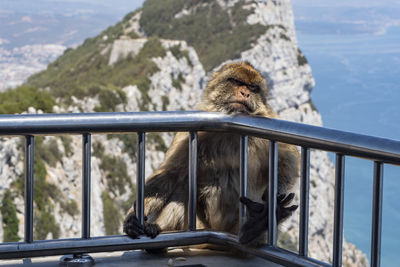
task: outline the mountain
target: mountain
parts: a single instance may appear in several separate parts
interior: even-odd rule
[[[247,60],[261,72],[268,80],[270,91],[268,101],[272,107],[283,119],[322,126],[321,117],[313,105],[310,95],[314,82],[307,60],[297,45],[290,1],[220,0],[147,0],[141,8],[126,15],[122,21],[110,27],[94,38],[88,38],[80,47],[67,49],[62,56],[48,66],[46,70],[31,76],[25,84],[0,95],[0,113],[26,112],[32,113],[49,112],[140,111],[195,109],[211,72],[223,64],[233,60]],[[35,208],[35,238],[74,237],[80,234],[79,212],[81,188],[81,142],[79,136],[38,138],[35,172],[36,185]],[[92,182],[92,236],[120,233],[122,216],[134,198],[134,179],[136,171],[136,135],[93,135]],[[331,261],[332,253],[334,168],[326,152],[311,151],[311,180],[309,244],[310,256],[326,261]],[[0,180],[0,198],[3,202],[1,236],[6,240],[16,240],[22,237],[23,204],[22,191],[23,156],[19,138],[7,138],[0,141],[0,175],[5,178]],[[150,174],[159,165],[172,138],[170,133],[148,133],[146,153],[146,175]],[[298,242],[298,213],[282,224],[279,239],[280,246],[296,251]],[[344,242],[343,266],[367,266],[366,257],[351,244]]]

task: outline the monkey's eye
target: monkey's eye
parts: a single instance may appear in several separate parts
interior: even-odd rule
[[[256,93],[258,93],[260,91],[260,87],[256,85],[247,85],[248,89],[253,92]]]
[[[247,86],[247,85],[239,80],[238,80],[234,78],[228,78],[228,81],[234,84],[234,85],[241,86]]]

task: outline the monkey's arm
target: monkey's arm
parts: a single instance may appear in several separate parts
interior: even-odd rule
[[[168,172],[157,171],[150,179],[145,188],[144,208],[145,207],[144,213],[145,219],[144,225],[140,224],[136,214],[136,209],[135,205],[131,208],[126,217],[123,224],[123,230],[126,234],[132,238],[138,238],[139,236],[144,234],[152,238],[156,237],[161,231],[160,226],[154,222],[161,212],[174,190],[171,188],[172,184],[170,181],[170,177],[165,177],[168,176]]]
[[[165,228],[174,228],[169,221],[162,220],[160,225],[160,219],[169,202],[176,202],[180,201],[180,195],[178,191],[187,184],[187,134],[182,133],[178,133],[175,137],[173,142],[167,153],[164,161],[159,168],[152,176],[147,179],[145,186],[144,211],[145,219],[144,225],[139,224],[136,214],[135,207],[131,208],[123,223],[123,231],[132,238],[136,238],[144,234],[153,238],[157,236]],[[185,213],[181,214],[176,215],[183,217]]]
[[[246,222],[242,227],[239,234],[239,242],[243,244],[247,244],[254,240],[267,230],[268,226],[268,204],[266,201],[268,198],[268,187],[262,196],[263,203],[256,202],[249,199],[250,198],[242,197],[240,199],[241,202],[246,205],[249,216],[248,220]],[[297,205],[288,206],[293,199],[295,195],[294,193],[290,193],[287,197],[285,194],[279,195],[277,199],[277,206],[276,213],[277,223],[281,222],[287,218],[297,209]]]

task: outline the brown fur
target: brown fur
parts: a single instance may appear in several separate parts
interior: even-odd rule
[[[209,132],[199,132],[198,136],[197,203],[197,227],[228,232],[237,234],[239,230],[239,149],[240,135],[231,133]],[[145,214],[148,218],[148,222],[158,224],[162,231],[181,230],[186,228],[185,210],[188,197],[188,133],[177,133],[167,153],[164,161],[159,168],[146,182],[145,191]],[[227,114],[243,114],[255,115],[272,118],[278,118],[265,101],[267,93],[267,87],[265,79],[248,62],[227,64],[213,74],[209,83],[204,93],[204,97],[198,108],[205,111],[220,112]],[[264,139],[249,137],[248,148],[248,197],[261,203],[261,197],[267,186],[268,174],[269,141]],[[297,150],[294,146],[280,143],[278,147],[278,193],[288,193],[298,178],[299,155]]]

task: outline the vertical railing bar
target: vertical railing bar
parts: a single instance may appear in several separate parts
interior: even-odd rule
[[[33,243],[33,216],[34,182],[34,136],[29,135],[25,137],[26,141],[25,148],[25,224],[24,241],[28,243]]]
[[[277,192],[278,158],[278,145],[276,141],[269,141],[269,174],[268,203],[269,207],[268,214],[268,245],[272,246],[276,246],[277,238],[277,222],[276,218],[277,196]]]
[[[338,267],[342,265],[342,253],[343,231],[343,215],[344,193],[344,183],[345,163],[345,159],[344,155],[338,153],[336,156],[335,179],[335,185],[334,220],[334,224],[333,247],[333,267]]]
[[[306,147],[301,147],[301,170],[300,193],[300,217],[299,240],[299,255],[306,257],[308,254],[308,236],[309,214],[309,195],[310,173],[310,149]]]
[[[90,238],[90,217],[91,183],[91,134],[85,133],[82,137],[82,174],[83,178],[82,195],[82,228],[81,232],[82,238],[86,239]]]
[[[240,197],[247,197],[247,182],[248,176],[247,178],[248,166],[248,136],[246,135],[241,135],[240,140]],[[239,215],[239,221],[241,227],[244,223],[246,215],[246,209],[244,204],[240,202]]]
[[[190,132],[189,145],[189,212],[188,210],[189,218],[189,231],[196,231],[196,208],[197,194],[196,196],[197,190],[197,150],[198,136],[197,132]]]
[[[383,183],[383,162],[374,162],[373,190],[372,216],[371,242],[371,257],[370,261],[371,263],[371,267],[380,267],[381,245],[382,218],[382,205]]]
[[[139,221],[143,226],[144,222],[144,195],[145,173],[145,132],[138,132],[137,151],[137,166],[136,195],[137,193],[136,202],[136,215]]]

